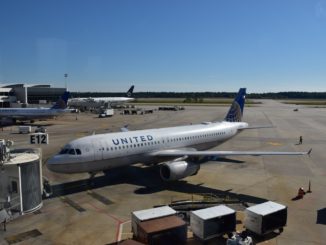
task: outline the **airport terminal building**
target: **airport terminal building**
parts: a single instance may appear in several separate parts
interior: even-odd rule
[[[45,104],[55,102],[66,90],[66,88],[55,88],[50,85],[44,84],[35,85],[25,84],[9,84],[11,85],[0,86],[0,107],[10,107],[14,104],[18,103],[25,104]]]

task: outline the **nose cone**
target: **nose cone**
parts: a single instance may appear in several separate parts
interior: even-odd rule
[[[58,172],[63,173],[66,171],[64,171],[66,166],[65,165],[66,161],[64,155],[54,155],[54,156],[47,160],[46,163],[48,169],[54,172]]]

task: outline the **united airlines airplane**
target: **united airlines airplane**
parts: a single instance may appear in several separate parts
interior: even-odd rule
[[[59,99],[56,103],[55,105],[50,108],[0,108],[0,117],[1,121],[5,121],[7,123],[14,123],[18,120],[21,121],[25,121],[29,120],[32,121],[36,119],[46,119],[55,117],[60,115],[71,110],[65,109],[67,108],[67,104],[68,98],[70,93],[66,91]]]
[[[47,161],[47,167],[54,172],[69,173],[88,172],[93,174],[99,171],[105,171],[115,168],[136,163],[153,164],[160,164],[160,174],[162,179],[167,181],[178,180],[196,174],[200,168],[200,164],[206,159],[217,157],[248,155],[256,156],[263,155],[301,155],[310,154],[310,152],[276,152],[254,151],[204,151],[218,145],[231,138],[241,131],[251,127],[245,122],[241,122],[245,101],[246,88],[241,88],[231,106],[224,120],[220,122],[205,122],[201,124],[144,130],[128,131],[95,135],[83,137],[72,141],[63,147],[61,151]]]
[[[107,103],[112,106],[121,104],[133,101],[135,99],[131,97],[134,89],[134,85],[132,85],[129,89],[126,94],[126,97],[100,97],[80,98],[73,98],[68,101],[69,106],[79,106],[85,104],[94,104],[94,108],[96,106],[95,104],[103,103]]]

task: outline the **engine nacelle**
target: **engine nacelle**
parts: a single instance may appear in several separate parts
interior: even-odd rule
[[[0,121],[0,126],[4,126],[11,125],[16,123],[16,119],[8,118],[1,118]]]
[[[160,173],[161,177],[164,181],[172,181],[182,179],[189,176],[196,175],[200,168],[200,165],[195,163],[184,161],[173,161],[171,162],[167,162],[162,164],[160,169]]]

